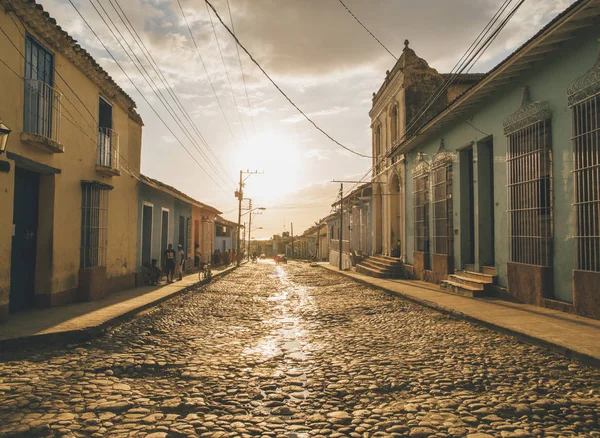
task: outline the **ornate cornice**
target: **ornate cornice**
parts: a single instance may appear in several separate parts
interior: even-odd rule
[[[506,119],[503,124],[504,128],[504,134],[507,136],[512,134],[531,124],[547,120],[551,118],[551,112],[548,103],[539,101],[531,102],[529,98],[529,90],[527,86],[523,88],[523,96],[520,108]]]
[[[432,168],[436,168],[447,165],[453,161],[454,157],[453,153],[445,149],[443,137],[440,141],[440,145],[437,152],[432,159],[431,166]]]
[[[398,70],[397,74],[394,74],[390,81],[381,92],[369,113],[372,120],[377,119],[381,113],[386,110],[392,99],[395,99],[395,95],[403,88],[404,84],[404,74],[402,70]]]
[[[571,83],[567,90],[568,102],[568,106],[573,106],[583,101],[600,93],[600,37],[598,40],[598,55],[595,64],[584,74]]]
[[[417,164],[413,170],[412,169],[412,174],[413,178],[417,178],[427,174],[430,172],[430,164],[425,161],[423,153],[419,152],[418,154],[417,152]]]

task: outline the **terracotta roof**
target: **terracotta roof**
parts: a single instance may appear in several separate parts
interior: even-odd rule
[[[217,223],[235,228],[237,228],[238,224],[236,222],[230,221],[220,216],[217,216],[215,219],[215,223]],[[239,226],[243,228],[243,225]]]
[[[6,11],[13,11],[25,24],[54,49],[65,56],[102,90],[108,97],[116,100],[130,116],[134,120],[140,124],[143,124],[141,117],[135,110],[137,104],[98,63],[80,44],[58,25],[56,20],[44,10],[42,5],[33,0],[0,0]]]
[[[216,214],[221,214],[222,212],[215,208],[206,204],[200,202],[182,192],[175,188],[160,181],[141,174],[140,175],[140,181],[145,184],[151,187],[159,189],[172,195],[179,199],[189,203],[194,206],[204,209],[208,210]]]
[[[421,128],[390,152],[389,156],[408,152],[418,144],[419,140],[438,132],[445,126],[460,118],[467,112],[471,111],[492,93],[525,71],[531,69],[533,64],[540,61],[550,52],[556,49],[559,44],[571,38],[573,33],[578,29],[594,25],[596,19],[600,14],[600,0],[577,0],[552,20],[527,41],[486,74],[484,78],[465,91],[444,108],[435,114],[424,123]]]

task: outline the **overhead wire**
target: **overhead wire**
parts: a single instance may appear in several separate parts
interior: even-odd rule
[[[448,89],[466,68],[472,68],[480,57],[496,38],[524,2],[526,0],[520,0],[494,30],[491,29],[500,19],[507,9],[514,0],[505,0],[495,14],[488,22],[484,28],[455,65],[448,76],[423,105],[407,126],[404,133],[398,140],[402,141],[407,138],[411,130],[441,96],[444,91]],[[369,175],[375,167],[388,157],[385,155],[379,159],[375,158],[375,162],[360,180],[352,188],[356,187],[361,182]]]
[[[372,156],[360,153],[344,145],[335,139],[314,122],[307,114],[303,112],[270,76],[249,52],[223,20],[213,5],[208,0],[204,0],[205,2],[212,10],[221,23],[240,47],[273,85],[296,110],[310,123],[319,131],[334,143],[351,153],[364,158],[373,158]]]
[[[232,96],[238,117],[246,143],[248,141],[245,129],[240,113],[239,109],[239,105],[236,98],[230,78],[226,63],[224,58],[219,39],[217,35],[215,26],[209,9],[206,4],[207,15],[208,14],[217,46],[223,66]]]
[[[93,130],[97,130],[97,122],[92,114],[87,108],[80,97],[58,71],[54,70],[57,75],[80,102],[92,118],[96,125],[89,124],[83,114],[64,92],[63,95],[66,100],[70,103],[74,110],[81,116],[83,121]],[[75,118],[65,105],[63,108],[71,118],[71,119],[65,116],[65,119],[79,129],[86,137],[92,141],[94,147],[97,147],[97,139],[92,138],[75,120]],[[127,173],[139,180],[139,175],[136,175],[134,171],[132,171],[129,163],[123,155],[118,151],[120,167]],[[21,30],[11,15],[9,14],[10,18],[18,32],[24,37],[26,29],[25,25],[16,12],[10,0],[8,0],[8,3],[24,30]],[[24,53],[18,48],[14,42],[0,25],[0,33],[1,31],[24,60],[27,63]],[[1,62],[13,73],[20,79],[25,82],[25,78],[18,73],[8,65],[5,61],[0,59]]]
[[[172,85],[170,84],[162,70],[150,52],[133,25],[120,5],[118,0],[108,0],[113,9],[123,24],[125,28],[154,71],[157,76],[177,106],[184,116],[190,126],[198,136],[205,148],[215,161],[220,170],[223,174],[228,175],[226,170],[221,162],[205,138],[187,110],[177,95]],[[235,187],[235,181],[230,181]],[[114,6],[116,2],[117,7]]]
[[[99,0],[96,0],[98,4],[120,37],[127,48],[124,47],[120,40],[106,21],[94,4],[92,0],[88,0],[98,14],[113,36],[147,84],[152,90],[155,95],[193,146],[211,168],[215,174],[227,186],[232,183],[226,180],[212,162],[201,149],[197,141],[193,138],[193,134],[187,129],[179,116],[175,111],[141,61],[133,50]],[[135,59],[135,61],[127,50],[128,48]]]
[[[357,17],[346,5],[342,0],[339,0],[339,2],[346,10],[363,28],[381,47],[385,50],[396,60],[398,60],[398,57],[391,52],[369,29],[360,21]]]
[[[227,117],[225,113],[224,109],[213,82],[207,68],[200,50],[195,37],[194,36],[186,15],[182,6],[180,0],[176,0],[182,14],[184,21],[189,32],[190,36],[199,58],[208,80],[214,96],[215,96],[217,103],[221,113],[222,114],[229,132],[231,136],[238,151],[241,151]]]
[[[72,0],[68,0],[71,5],[95,37],[100,43],[119,68],[132,85],[161,122],[186,152],[204,173],[218,186],[226,193],[229,193],[222,186],[215,181],[179,138],[142,92],[109,49],[82,14]]]
[[[252,108],[249,97],[247,87],[245,76],[241,59],[239,51],[239,47],[236,43],[236,51],[241,73],[241,75],[244,87],[249,113],[252,124],[253,130],[254,135],[256,136],[256,132],[253,113],[252,112]],[[231,10],[230,6],[230,2],[231,1],[227,0],[227,6],[233,33],[235,34],[235,28]]]

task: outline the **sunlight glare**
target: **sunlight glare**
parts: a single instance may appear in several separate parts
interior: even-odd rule
[[[292,136],[286,135],[278,131],[271,130],[259,132],[243,147],[239,163],[239,169],[264,170],[264,175],[258,175],[250,179],[245,190],[245,196],[265,202],[271,202],[281,199],[295,189],[298,185],[300,175],[304,167],[304,157],[300,152]]]

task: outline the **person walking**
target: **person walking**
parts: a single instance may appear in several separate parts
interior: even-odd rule
[[[185,256],[182,245],[180,244],[178,245],[177,258],[177,270],[178,280],[181,281],[185,262]]]
[[[167,283],[173,283],[173,278],[175,270],[176,253],[172,246],[172,244],[168,244],[168,248],[164,252],[165,265],[166,269],[167,279]]]

